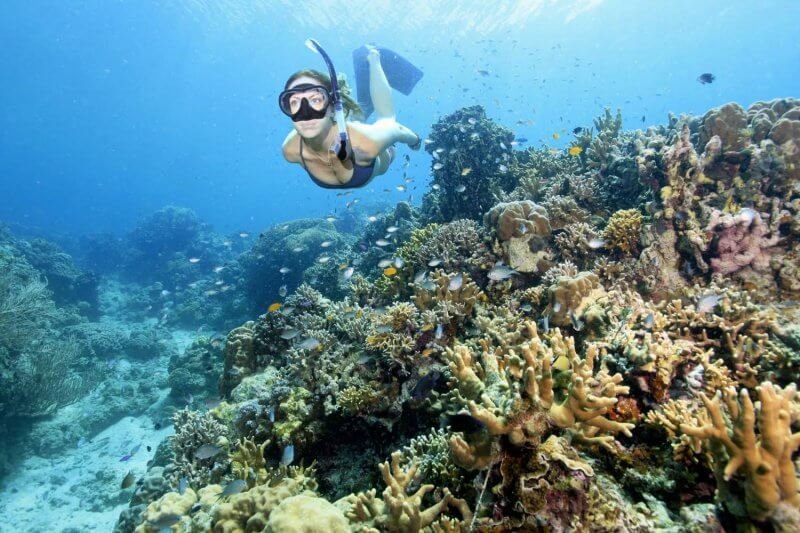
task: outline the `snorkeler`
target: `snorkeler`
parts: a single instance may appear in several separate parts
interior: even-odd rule
[[[397,122],[392,97],[392,86],[407,95],[422,75],[421,71],[390,50],[371,47],[362,47],[353,53],[361,104],[353,100],[344,81],[338,79],[329,57],[316,41],[309,39],[306,44],[325,58],[330,75],[311,69],[299,71],[289,77],[279,97],[280,109],[292,119],[294,128],[287,136],[282,147],[284,158],[289,162],[301,164],[315,183],[324,188],[357,188],[366,185],[373,178],[386,172],[394,157],[394,143],[401,142],[418,151],[422,139],[408,128]],[[345,117],[361,115],[365,120],[374,108],[378,120],[371,124],[353,120],[345,121]],[[387,65],[386,73],[381,62],[382,56]],[[387,77],[387,72],[393,79],[391,86]]]

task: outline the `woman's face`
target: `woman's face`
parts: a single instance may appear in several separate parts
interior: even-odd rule
[[[298,134],[304,138],[310,139],[327,133],[332,124],[332,109],[329,102],[327,102],[328,112],[326,116],[320,119],[315,119],[293,122],[294,127]],[[314,99],[319,98],[319,95],[312,91],[307,94],[302,94],[294,95],[290,101],[290,105],[293,111],[295,110],[294,105],[298,108],[303,97],[308,98],[309,102],[312,106],[318,102]],[[288,88],[290,89],[299,85],[306,84],[321,85],[320,81],[314,78],[307,76],[301,76],[292,82]]]

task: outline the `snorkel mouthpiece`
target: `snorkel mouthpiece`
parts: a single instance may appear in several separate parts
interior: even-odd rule
[[[305,45],[312,51],[321,55],[327,66],[331,82],[332,91],[331,91],[334,104],[335,114],[335,118],[339,132],[339,146],[337,152],[337,158],[341,161],[347,160],[347,143],[348,139],[342,101],[335,69],[331,60],[328,55],[315,39],[310,38],[305,41]]]

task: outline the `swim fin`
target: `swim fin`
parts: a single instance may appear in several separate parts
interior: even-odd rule
[[[387,48],[376,47],[380,53],[382,68],[391,87],[406,95],[410,94],[416,84],[423,77],[423,72],[407,60],[395,52]],[[370,95],[369,64],[367,58],[369,49],[365,45],[353,51],[353,62],[356,79],[357,95],[358,102],[364,113],[364,119],[367,119],[374,109]]]

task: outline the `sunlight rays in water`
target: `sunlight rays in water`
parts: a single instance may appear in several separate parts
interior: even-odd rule
[[[555,13],[567,23],[599,7],[604,0],[522,0],[514,2],[488,2],[481,0],[443,1],[354,0],[349,2],[338,0],[316,0],[312,2],[293,0],[181,0],[177,3],[198,19],[216,23],[225,23],[234,27],[243,27],[269,20],[276,16],[285,17],[299,28],[322,30],[377,32],[389,26],[395,31],[416,31],[438,26],[450,36],[471,35],[488,35],[498,31],[524,27],[538,17]]]

